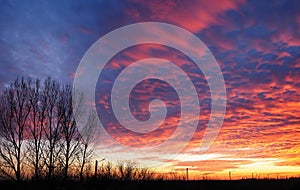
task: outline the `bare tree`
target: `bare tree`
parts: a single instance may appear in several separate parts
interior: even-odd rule
[[[58,110],[58,114],[61,119],[60,123],[62,140],[60,141],[61,145],[61,149],[62,157],[63,158],[62,163],[64,170],[64,177],[67,178],[70,165],[72,165],[76,158],[76,154],[80,153],[79,152],[80,146],[80,139],[81,137],[76,127],[75,114],[72,105],[72,88],[70,85],[66,85],[61,88],[60,95],[59,95],[57,108]]]
[[[143,168],[139,167],[138,166],[135,162],[129,161],[120,161],[116,164],[118,165],[113,165],[112,163],[108,162],[106,164],[102,164],[100,168],[100,172],[99,175],[101,179],[106,180],[119,180],[123,181],[134,180],[146,180],[161,179],[161,177],[159,176],[155,176],[153,172],[147,168]]]
[[[55,175],[60,174],[67,178],[72,169],[77,170],[82,179],[85,166],[91,158],[92,152],[90,145],[94,133],[96,118],[96,113],[89,115],[87,123],[84,127],[83,136],[79,133],[77,124],[75,118],[77,118],[83,113],[81,109],[81,101],[77,102],[79,104],[73,105],[72,98],[72,87],[69,85],[61,85],[56,81],[48,77],[42,84],[39,79],[34,80],[21,78],[16,80],[8,86],[0,96],[0,174],[6,177],[20,181],[25,172],[36,179],[46,175],[49,179]],[[77,161],[77,169],[75,166],[75,161]],[[26,171],[21,168],[26,166]],[[78,92],[79,97],[83,96]]]
[[[88,122],[87,120],[85,127],[84,125],[80,133],[84,135],[81,137],[79,153],[77,159],[78,163],[79,162],[80,168],[79,177],[80,175],[80,180],[82,180],[85,167],[85,166],[91,159],[93,155],[93,151],[91,147],[91,141],[93,140],[94,136],[95,127],[97,126],[97,122],[96,118],[97,116],[95,112],[91,112],[88,117]],[[80,112],[77,114],[81,114]]]
[[[28,152],[27,159],[34,170],[34,175],[35,179],[38,179],[41,175],[42,169],[43,167],[42,156],[43,140],[42,142],[43,134],[43,128],[46,121],[46,110],[47,106],[45,102],[41,101],[42,94],[41,93],[41,86],[40,81],[41,80],[37,79],[34,81],[29,80],[30,93],[29,94],[29,102],[31,107],[31,111],[29,116],[28,118],[30,122],[31,125],[28,127],[30,136],[28,140],[27,146]]]
[[[44,163],[46,166],[46,174],[48,178],[51,178],[53,174],[55,167],[55,162],[57,162],[60,155],[59,156],[60,151],[58,143],[61,137],[60,130],[61,115],[58,114],[57,108],[59,92],[60,88],[60,84],[56,81],[52,80],[51,78],[47,78],[44,84],[44,88],[42,92],[42,96],[41,100],[46,106],[46,121],[44,127],[43,126],[45,137],[45,147],[42,153],[43,153]]]
[[[137,177],[138,171],[137,164],[131,161],[124,161],[126,162],[122,161],[124,162],[119,162],[117,166],[119,177],[122,180],[126,180],[124,181],[131,180],[135,180]]]
[[[20,79],[18,78],[6,88],[1,96],[0,105],[0,142],[1,172],[2,174],[10,178],[20,181],[22,178],[21,168],[22,166],[22,162],[25,158],[26,152],[23,146],[23,142],[26,134],[26,125],[28,125],[28,121],[27,119],[31,111],[30,107],[29,96],[29,92],[30,92],[28,84],[23,77]]]
[[[108,162],[106,163],[101,165],[100,170],[100,178],[104,180],[110,180],[117,179],[118,176],[116,168],[114,167],[112,163]]]

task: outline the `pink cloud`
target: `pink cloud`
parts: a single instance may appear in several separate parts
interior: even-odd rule
[[[143,19],[138,15],[141,15],[145,12],[141,10],[147,9],[146,13],[143,16],[144,19],[146,15],[150,20],[157,20],[169,22],[176,24],[184,28],[193,32],[198,32],[203,29],[210,25],[222,22],[218,15],[222,14],[225,10],[235,9],[244,2],[243,0],[225,1],[212,0],[210,1],[195,1],[188,3],[184,1],[177,2],[177,1],[170,0],[162,2],[160,1],[139,1],[133,0],[131,1],[137,4],[142,8],[130,8],[125,11],[126,14],[139,21]]]

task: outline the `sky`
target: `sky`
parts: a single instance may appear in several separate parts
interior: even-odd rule
[[[198,123],[196,130],[187,146],[177,155],[160,167],[164,172],[184,172],[187,167],[194,178],[227,178],[230,170],[233,178],[249,177],[253,175],[257,177],[300,176],[300,31],[300,2],[292,0],[263,1],[259,0],[205,1],[177,1],[173,0],[161,1],[156,0],[152,1],[140,0],[114,1],[24,1],[0,0],[0,88],[4,89],[5,85],[19,76],[44,78],[49,75],[56,80],[72,83],[78,66],[85,53],[99,38],[120,27],[141,22],[161,22],[176,25],[196,35],[209,49],[219,65],[225,81],[227,101],[225,118],[220,132],[211,147],[205,152],[199,152],[199,147],[207,127],[211,110],[211,95],[207,80],[204,75],[186,55],[176,49],[156,44],[146,44],[130,47],[116,54],[107,64],[98,79],[95,100],[98,114],[110,135],[121,144],[136,147],[162,143],[173,134],[181,116],[181,107],[178,93],[170,84],[159,80],[145,80],[134,87],[130,96],[130,109],[136,119],[145,121],[151,117],[148,110],[150,101],[157,98],[162,100],[168,108],[163,127],[146,134],[136,133],[123,128],[112,112],[110,97],[112,85],[121,71],[135,61],[152,57],[171,60],[189,76],[196,87],[201,113],[196,119]],[[121,151],[108,145],[101,150],[109,149],[112,157],[123,158]],[[157,155],[156,158],[138,158],[140,163],[158,159],[166,155]],[[153,31],[162,39],[169,37],[154,28]],[[165,75],[180,77],[176,70],[172,70]],[[139,156],[134,153],[127,158],[133,159]],[[187,118],[188,122],[192,122],[196,118]],[[181,143],[180,138],[177,143]]]

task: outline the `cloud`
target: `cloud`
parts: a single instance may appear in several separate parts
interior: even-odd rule
[[[222,19],[218,17],[224,12],[228,10],[235,9],[244,2],[240,0],[219,2],[220,1],[215,0],[207,2],[208,1],[192,1],[188,3],[179,1],[168,0],[163,2],[158,0],[154,1],[138,1],[132,0],[133,5],[126,9],[125,8],[125,13],[129,16],[138,21],[151,21],[158,20],[175,24],[193,32],[198,32],[203,29],[211,25],[222,22]]]
[[[91,1],[70,3],[66,1],[58,3],[50,2],[28,4],[23,2],[6,1],[0,8],[0,84],[1,88],[8,82],[21,75],[36,77],[43,77],[49,75],[58,80],[71,82],[81,58],[91,45],[100,37],[116,28],[137,22],[154,21],[175,24],[196,34],[211,50],[223,72],[227,91],[227,109],[224,123],[219,135],[210,150],[203,155],[198,155],[198,149],[207,126],[210,113],[210,91],[204,75],[183,53],[164,46],[149,44],[129,48],[116,55],[107,65],[98,80],[96,92],[98,111],[111,134],[121,143],[138,147],[149,144],[159,144],[171,135],[178,121],[180,107],[176,95],[168,84],[157,81],[145,81],[137,86],[132,93],[132,114],[137,118],[145,121],[149,116],[148,102],[153,98],[162,98],[169,108],[169,114],[166,121],[168,125],[148,135],[142,135],[130,132],[117,124],[116,118],[112,117],[109,91],[120,71],[137,60],[152,57],[170,60],[182,69],[192,80],[197,88],[201,111],[198,127],[191,141],[177,160],[167,163],[177,167],[177,171],[182,171],[188,166],[196,166],[194,170],[217,174],[228,169],[241,169],[243,165],[250,169],[254,166],[270,166],[272,173],[299,170],[299,162],[298,158],[300,147],[299,130],[300,100],[300,24],[299,3],[295,1],[206,1],[139,1]],[[186,48],[192,44],[187,40],[175,35],[177,39],[167,38],[171,34],[161,32],[154,27],[152,31],[158,38],[174,40]],[[208,157],[208,161],[202,159],[206,154],[215,156],[221,154],[226,156]],[[170,78],[177,73],[166,73]],[[89,74],[82,70],[79,75]],[[120,150],[110,149],[115,153]],[[190,118],[190,122],[198,118]],[[106,148],[111,148],[109,143]],[[268,167],[262,167],[267,171]]]

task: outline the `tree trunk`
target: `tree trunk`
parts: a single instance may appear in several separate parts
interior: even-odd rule
[[[83,178],[83,173],[84,167],[86,160],[86,153],[88,145],[89,144],[85,144],[84,148],[83,157],[83,158],[80,171],[80,179],[82,182]]]

